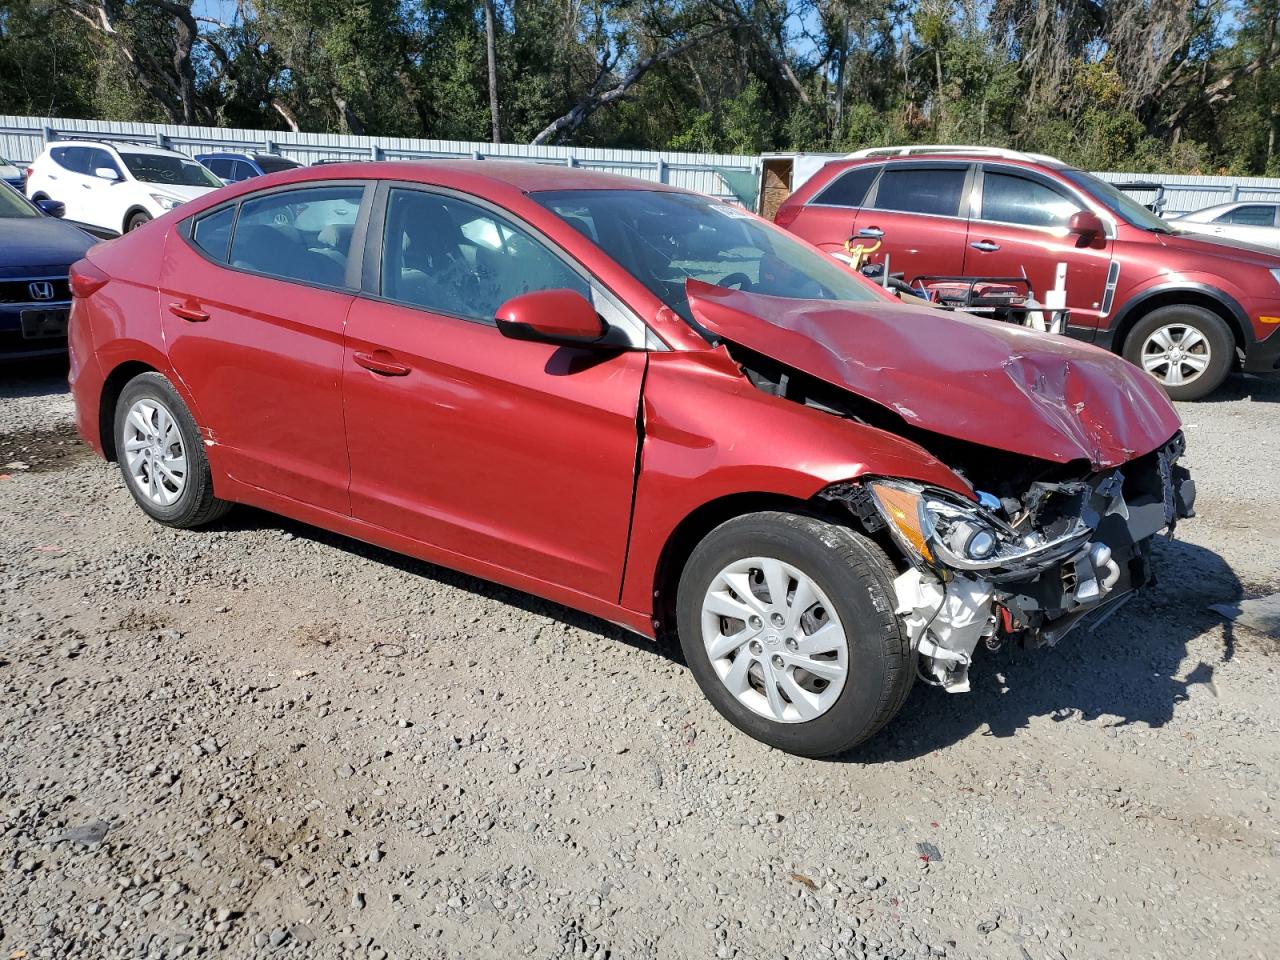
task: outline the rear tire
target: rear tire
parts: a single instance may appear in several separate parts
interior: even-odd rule
[[[840,753],[870,738],[900,710],[915,680],[914,655],[900,619],[895,615],[894,567],[877,544],[846,527],[813,517],[781,512],[762,512],[735,518],[717,527],[695,548],[684,568],[677,598],[677,625],[684,655],[702,691],[725,718],[752,737],[789,753],[815,758]],[[722,612],[742,608],[741,619]]]
[[[1158,308],[1140,319],[1128,333],[1123,346],[1123,357],[1152,376],[1173,400],[1195,400],[1205,397],[1221,385],[1231,370],[1236,353],[1235,341],[1230,329],[1220,316],[1205,308],[1192,305],[1177,304]]]
[[[153,219],[148,213],[142,211],[138,211],[128,217],[125,226],[125,233],[130,232],[144,225]]]
[[[156,521],[177,528],[194,528],[216,521],[230,509],[231,504],[214,497],[212,477],[199,430],[192,416],[171,383],[159,373],[149,372],[135,377],[124,386],[115,409],[113,431],[117,459],[127,487],[139,506]]]

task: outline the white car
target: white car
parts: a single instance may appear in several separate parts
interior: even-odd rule
[[[1223,237],[1280,249],[1280,202],[1241,201],[1216,205],[1171,220],[1178,228],[1194,233]]]
[[[25,190],[31,200],[52,199],[66,204],[65,219],[123,234],[184,203],[223,185],[220,180],[201,164],[180,153],[151,146],[93,141],[62,140],[51,143],[29,166]]]

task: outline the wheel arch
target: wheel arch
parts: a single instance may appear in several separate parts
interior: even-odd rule
[[[685,516],[670,533],[660,553],[654,574],[653,593],[653,615],[658,636],[674,634],[678,585],[686,563],[698,543],[722,523],[743,515],[767,511],[782,511],[810,516],[851,527],[874,540],[893,558],[898,559],[898,550],[888,539],[871,536],[857,524],[854,516],[834,502],[817,497],[806,499],[775,492],[757,491],[730,494],[704,503]]]
[[[126,211],[121,222],[121,233],[122,235],[128,232],[128,225],[133,216],[139,213],[146,214],[149,218],[153,218],[151,212],[140,204],[134,203]]]
[[[1142,318],[1159,308],[1176,305],[1197,306],[1215,313],[1226,323],[1238,350],[1244,351],[1248,347],[1250,327],[1246,313],[1235,299],[1219,289],[1203,284],[1179,284],[1152,288],[1129,301],[1122,309],[1113,328],[1109,348],[1116,353],[1123,353],[1125,342],[1131,330]]]
[[[115,446],[114,427],[115,410],[120,396],[127,384],[139,374],[151,372],[161,373],[156,367],[139,360],[130,360],[122,363],[114,368],[104,381],[100,397],[98,431],[104,455],[108,461],[114,461],[118,458]]]

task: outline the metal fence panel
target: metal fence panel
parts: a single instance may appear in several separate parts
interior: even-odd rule
[[[755,197],[741,195],[742,177],[732,177],[740,186],[736,194],[717,170],[753,175],[750,182],[758,182],[760,158],[752,156],[576,147],[569,147],[309,133],[58,118],[40,118],[0,115],[0,155],[24,164],[39,154],[48,140],[84,137],[117,141],[132,141],[164,146],[190,154],[219,150],[274,152],[308,165],[322,159],[510,159],[571,166],[662,182],[753,206]]]

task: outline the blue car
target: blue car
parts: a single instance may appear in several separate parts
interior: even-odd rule
[[[194,158],[226,183],[233,183],[270,173],[298,168],[303,165],[284,157],[272,154],[232,152],[221,152],[198,155]]]
[[[32,203],[5,183],[0,183],[0,360],[24,359],[65,353],[70,306],[69,267],[98,241],[80,229],[59,219],[64,209],[61,202],[49,200]]]
[[[0,179],[22,194],[25,186],[25,170],[19,165],[0,156]]]

